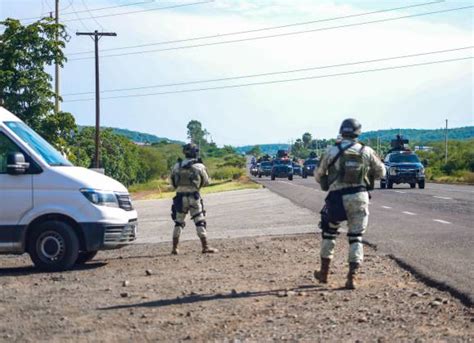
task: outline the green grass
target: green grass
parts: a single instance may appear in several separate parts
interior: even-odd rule
[[[135,199],[142,200],[162,199],[174,197],[175,193],[166,180],[160,180],[155,180],[142,184],[134,185],[129,188],[130,192]],[[248,178],[242,178],[238,180],[218,180],[212,181],[210,185],[201,190],[201,194],[206,194],[248,189],[258,189],[263,187],[261,185],[249,180]]]

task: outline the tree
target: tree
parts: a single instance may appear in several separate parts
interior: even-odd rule
[[[54,105],[52,100],[55,96],[51,86],[52,77],[45,71],[45,67],[57,63],[62,66],[66,59],[62,51],[65,46],[67,34],[63,25],[54,23],[53,19],[45,18],[24,27],[19,20],[10,19],[0,22],[6,28],[0,36],[0,98],[3,102],[5,107],[14,113],[34,129],[59,148],[63,149],[76,128],[74,117],[69,113],[61,112],[54,115]]]
[[[312,140],[312,135],[309,133],[307,132],[302,135],[302,139],[304,148],[308,148]]]
[[[196,120],[192,120],[188,123],[187,128],[187,135],[191,142],[198,145],[203,145],[207,144],[207,140],[205,138],[206,135],[209,134],[206,130],[202,128],[202,123]]]
[[[252,155],[253,156],[258,157],[262,155],[262,151],[260,146],[258,145],[256,145],[250,149],[246,154],[248,155]]]

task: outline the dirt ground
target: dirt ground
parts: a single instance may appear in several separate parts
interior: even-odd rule
[[[254,342],[277,341],[326,342],[330,341],[357,342],[474,342],[474,311],[446,293],[428,287],[400,268],[390,259],[367,247],[361,290],[351,291],[342,289],[346,272],[347,244],[342,236],[338,242],[338,250],[329,287],[319,285],[312,276],[318,260],[319,236],[307,235],[264,237],[213,241],[221,253],[213,255],[201,255],[198,240],[184,242],[177,257],[169,254],[170,244],[136,245],[116,251],[100,252],[96,259],[83,268],[63,273],[37,273],[31,268],[28,257],[0,256],[0,341],[43,342],[86,341],[128,342],[151,341],[185,341]]]

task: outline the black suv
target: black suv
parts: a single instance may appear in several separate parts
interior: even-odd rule
[[[319,165],[319,160],[315,158],[310,158],[306,160],[303,165],[302,176],[303,178],[307,178],[309,174],[309,176],[314,176],[314,172],[315,170]]]
[[[263,176],[270,176],[272,171],[272,162],[268,161],[262,161],[259,166],[258,169],[257,174],[260,179]]]
[[[380,184],[380,188],[393,188],[393,184],[408,183],[411,188],[415,188],[417,183],[420,189],[425,188],[425,181],[424,166],[416,154],[409,150],[405,150],[401,151],[394,151],[386,155],[384,163],[385,163],[387,173],[384,179],[381,179]]]
[[[278,159],[274,160],[273,165],[271,172],[271,180],[275,180],[275,178],[288,178],[289,181],[293,180],[293,168],[292,161],[288,159]]]

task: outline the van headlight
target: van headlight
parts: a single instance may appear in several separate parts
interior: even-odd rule
[[[116,194],[113,192],[104,191],[92,189],[80,189],[81,193],[92,203],[99,206],[116,207],[118,208],[119,206],[118,200]]]
[[[391,167],[389,170],[389,174],[392,176],[396,176],[397,174],[397,169],[395,167]]]

